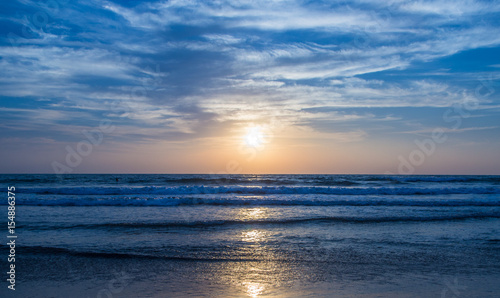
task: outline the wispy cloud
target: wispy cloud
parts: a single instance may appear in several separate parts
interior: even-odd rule
[[[493,1],[411,1],[393,0],[386,2],[363,0],[336,2],[288,0],[272,1],[223,0],[219,1],[152,1],[148,2],[94,1],[83,3],[64,2],[55,7],[27,0],[6,5],[0,14],[0,116],[10,116],[9,124],[3,119],[1,137],[12,137],[14,131],[24,130],[26,135],[50,131],[50,140],[73,140],[81,129],[93,127],[103,118],[112,120],[118,128],[114,141],[131,140],[127,133],[145,142],[156,142],[160,139],[191,140],[228,135],[252,123],[265,123],[274,119],[285,125],[316,132],[318,138],[365,140],[376,129],[408,131],[398,126],[405,120],[409,123],[437,122],[417,113],[403,113],[406,108],[440,109],[458,103],[467,97],[476,97],[481,111],[498,107],[498,50],[500,46],[499,21],[500,4]],[[470,51],[487,51],[474,56],[475,62],[457,56]],[[489,123],[494,121],[496,111],[478,117]],[[34,14],[47,16],[44,22],[34,21]],[[497,126],[471,124],[468,128]]]

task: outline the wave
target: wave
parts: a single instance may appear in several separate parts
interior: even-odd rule
[[[199,228],[229,226],[240,225],[286,225],[316,223],[325,223],[329,224],[342,223],[357,223],[361,224],[380,223],[405,222],[431,222],[454,221],[476,220],[489,219],[496,219],[500,218],[500,213],[487,212],[489,213],[481,213],[457,215],[425,216],[392,216],[370,217],[338,216],[303,218],[273,219],[239,220],[221,220],[201,221],[181,222],[177,221],[167,222],[133,222],[85,224],[63,225],[59,225],[42,228],[41,229],[61,230],[72,229],[89,229],[93,230],[100,229],[110,230],[131,229],[138,229],[142,230],[149,229],[182,228]],[[39,229],[41,227],[25,227],[30,230]],[[18,229],[25,229],[22,226]]]
[[[450,175],[452,176],[442,175],[370,175],[363,178],[364,181],[390,181],[406,183],[423,182],[436,182],[459,183],[479,182],[490,183],[500,183],[500,176],[470,176],[466,175],[458,176]]]
[[[0,174],[0,183],[21,183],[30,185],[57,184],[61,185],[66,184],[80,185],[88,183],[100,185],[116,184],[141,185],[155,185],[159,186],[178,185],[289,185],[350,186],[376,184],[416,184],[435,183],[458,184],[464,183],[491,184],[496,185],[500,184],[500,176],[476,176],[416,175],[297,175],[234,175],[200,174],[196,175],[150,174],[73,174],[66,175],[36,174],[22,174],[10,175]]]
[[[231,177],[213,177],[209,176],[207,177],[185,178],[173,178],[164,180],[167,182],[171,182],[191,185],[189,184],[228,185],[245,185],[249,184],[254,185],[301,185],[306,184],[322,186],[348,186],[359,185],[363,183],[362,181],[357,181],[354,179],[346,179],[343,177],[322,176],[316,177],[310,177],[304,176],[299,178],[295,178],[292,176],[278,176],[274,177],[270,176],[256,177],[251,176]]]
[[[165,187],[152,186],[142,187],[65,187],[43,188],[19,188],[17,193],[30,193],[42,195],[137,195],[145,194],[150,195],[182,195],[205,194],[237,194],[244,195],[305,194],[344,195],[424,195],[469,194],[500,194],[500,187],[445,187],[441,188],[433,187],[426,188],[412,187],[356,187],[352,188],[342,187],[321,187],[317,186],[305,187],[275,186],[205,186],[187,186]]]
[[[131,197],[67,197],[60,196],[53,198],[42,198],[38,197],[26,198],[18,201],[18,205],[55,206],[163,206],[167,207],[178,206],[208,205],[217,206],[390,206],[445,207],[480,206],[491,207],[500,206],[500,198],[494,198],[490,197],[457,199],[436,197],[437,198],[429,197],[423,198],[415,197],[409,198],[365,197],[323,197],[320,199],[314,196],[298,198],[297,197],[289,198],[285,196],[271,197],[239,197],[235,196],[223,198],[219,197],[161,197],[157,198]],[[6,201],[2,203],[6,205]]]
[[[27,254],[34,254],[63,255],[67,255],[83,257],[96,258],[127,259],[156,259],[180,261],[198,261],[215,262],[220,261],[224,262],[229,261],[254,261],[253,259],[237,258],[226,258],[218,256],[208,257],[201,257],[175,256],[158,255],[143,253],[113,252],[91,251],[82,251],[64,248],[41,246],[17,246],[20,253]]]

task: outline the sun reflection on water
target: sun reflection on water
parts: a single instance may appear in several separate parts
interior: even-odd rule
[[[238,254],[244,258],[253,261],[249,262],[235,263],[232,269],[231,279],[241,287],[242,294],[248,297],[259,297],[266,296],[276,288],[289,272],[284,262],[279,261],[280,257],[272,243],[275,236],[273,231],[266,228],[258,224],[274,217],[273,208],[259,207],[239,208],[236,218],[240,221],[248,223],[247,227],[239,231],[234,235],[238,245]]]
[[[244,233],[243,231],[241,236],[243,241],[248,242],[259,242],[263,240],[265,236],[265,233],[261,231],[257,230],[252,230],[250,231],[245,231]]]
[[[243,284],[246,288],[246,293],[251,297],[256,297],[260,296],[263,292],[264,291],[264,287],[262,284],[255,282],[244,282]]]
[[[269,216],[267,208],[262,208],[256,207],[258,208],[247,208],[249,209],[244,208],[238,211],[237,217],[242,220],[254,220],[267,218]]]

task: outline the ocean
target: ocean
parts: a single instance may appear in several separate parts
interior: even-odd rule
[[[376,175],[199,175],[113,174],[41,175],[0,175],[0,184],[5,193],[2,200],[5,224],[7,220],[7,187],[15,186],[16,208],[16,291],[8,289],[7,274],[2,278],[1,297],[498,297],[500,290],[500,176],[398,176]],[[9,271],[7,227],[6,223],[0,265],[2,273]]]

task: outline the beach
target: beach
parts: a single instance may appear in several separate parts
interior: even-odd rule
[[[2,187],[16,183],[16,292],[9,290],[5,281],[0,291],[1,297],[495,297],[500,290],[500,176],[398,176],[376,175],[138,175],[0,175]],[[7,271],[6,258],[2,258],[0,265]]]

